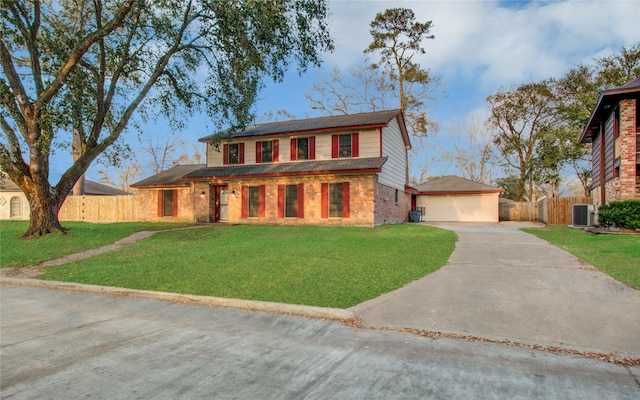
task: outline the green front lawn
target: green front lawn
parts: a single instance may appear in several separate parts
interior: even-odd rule
[[[640,235],[592,235],[582,230],[568,227],[548,227],[543,229],[534,228],[522,229],[527,232],[535,235],[569,252],[617,280],[637,289],[640,289]]]
[[[277,226],[246,226],[210,227],[190,230],[163,232],[124,248],[65,266],[48,268],[44,279],[68,281],[149,290],[320,306],[346,308],[393,290],[422,277],[445,265],[454,248],[456,236],[453,232],[431,227],[408,224],[374,228],[291,227]]]
[[[145,223],[141,222],[129,223],[95,224],[83,222],[62,222],[62,226],[68,229],[67,235],[53,234],[40,238],[24,239],[20,237],[28,230],[29,221],[0,221],[0,264],[1,268],[33,265],[67,255],[100,247],[112,243],[138,231],[168,229],[187,226],[184,224],[160,223]]]

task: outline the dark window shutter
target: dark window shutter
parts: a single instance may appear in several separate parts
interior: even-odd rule
[[[264,219],[265,215],[265,192],[266,186],[264,185],[259,185],[259,217]]]
[[[300,218],[304,218],[304,185],[305,184],[301,183],[297,185],[297,217]]]
[[[285,204],[285,185],[279,184],[278,187],[278,218],[284,218]]]
[[[158,196],[157,215],[159,217],[163,217],[163,190],[158,190]]]
[[[172,190],[172,217],[177,217],[178,215],[178,191],[176,190]]]
[[[247,218],[248,216],[248,186],[242,186],[241,191],[241,218]]]
[[[359,157],[359,134],[357,133],[352,133],[351,138],[352,136],[352,152],[351,156],[354,157]]]
[[[272,147],[272,158],[273,162],[278,162],[279,160],[279,140],[273,140]]]
[[[223,144],[223,165],[227,165],[228,164],[229,156],[229,145],[227,144]]]
[[[290,141],[290,160],[292,161],[296,161],[297,159],[297,138],[292,138]]]
[[[328,190],[329,184],[327,183],[322,183],[321,186],[321,218],[328,218]]]
[[[315,160],[316,146],[315,136],[311,136],[313,137],[309,137],[309,160]]]
[[[349,182],[343,182],[342,187],[342,217],[345,218],[349,218],[350,216],[350,207],[349,209],[350,201],[350,186]]]
[[[262,161],[262,149],[261,142],[259,141],[257,142],[256,143],[256,152],[255,156],[256,160],[255,162],[257,163],[261,163]]]
[[[339,154],[339,136],[337,135],[332,135],[331,140],[332,140],[331,151],[331,157],[334,158],[338,158]]]
[[[239,146],[239,164],[244,164],[244,143],[240,143]]]

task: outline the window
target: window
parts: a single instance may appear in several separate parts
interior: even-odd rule
[[[321,218],[349,218],[350,214],[349,203],[350,205],[350,199],[349,182],[344,182],[340,183],[321,183]]]
[[[260,204],[259,187],[254,185],[253,187],[249,187],[248,196],[248,217],[259,217],[259,208]]]
[[[300,160],[311,160],[315,159],[315,137],[308,137],[304,138],[291,138],[291,148],[290,157],[291,161]]]
[[[278,185],[278,218],[304,218],[304,184],[300,183],[301,184],[287,185]]]
[[[258,186],[242,186],[242,207],[241,212],[242,218],[265,218],[265,185],[260,185]]]
[[[233,144],[223,144],[223,165],[234,164],[244,164],[244,143],[237,143]]]
[[[395,189],[395,204],[398,204],[399,200],[399,193],[398,189]]]
[[[158,217],[176,217],[178,208],[177,207],[178,203],[177,194],[177,190],[158,190]]]
[[[279,140],[274,140],[272,141],[262,141],[256,142],[256,163],[278,162],[279,154]]]
[[[333,183],[329,185],[329,217],[342,217],[342,183]]]
[[[22,216],[22,203],[20,198],[16,196],[15,196],[10,199],[10,218],[21,218]]]
[[[359,157],[359,134],[357,133],[350,134],[332,135],[332,158],[344,158]]]

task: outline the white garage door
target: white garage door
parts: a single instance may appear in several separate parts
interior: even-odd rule
[[[452,195],[419,195],[417,199],[417,206],[421,207],[425,207],[425,220],[429,222],[499,222],[498,193],[488,193],[486,194]]]

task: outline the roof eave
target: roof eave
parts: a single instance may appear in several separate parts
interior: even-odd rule
[[[241,175],[225,175],[217,176],[213,175],[209,176],[197,177],[190,178],[186,177],[180,178],[187,181],[199,181],[222,180],[233,180],[251,178],[276,177],[293,176],[302,176],[325,175],[330,174],[334,175],[359,174],[368,174],[381,172],[381,168],[368,168],[366,169],[331,170],[302,171],[294,172],[268,173],[245,174]]]

